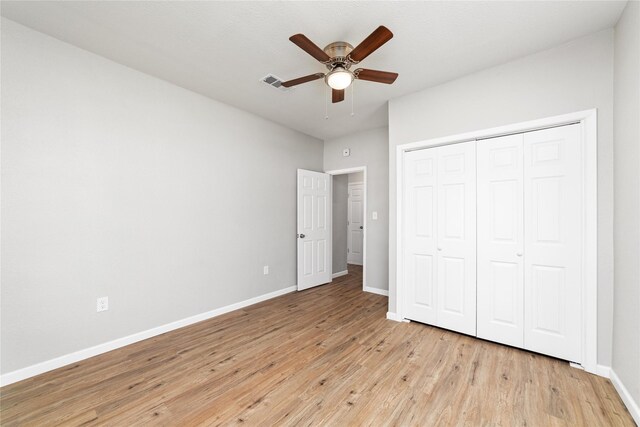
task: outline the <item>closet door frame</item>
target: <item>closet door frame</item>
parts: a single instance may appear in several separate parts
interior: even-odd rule
[[[583,216],[583,233],[584,243],[581,265],[584,279],[584,291],[581,299],[583,318],[581,344],[581,359],[578,366],[591,373],[606,376],[606,372],[597,368],[597,331],[598,327],[597,312],[598,308],[597,301],[597,134],[597,109],[583,111],[460,134],[410,143],[396,146],[396,261],[395,312],[390,308],[387,318],[398,321],[406,321],[404,314],[404,296],[403,267],[404,263],[403,222],[404,202],[403,198],[404,154],[407,152],[427,148],[485,139],[578,123],[580,127],[580,141],[583,152],[582,176],[584,209]]]

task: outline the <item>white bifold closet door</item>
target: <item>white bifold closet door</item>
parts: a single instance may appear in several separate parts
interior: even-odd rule
[[[410,319],[472,335],[476,335],[476,234],[475,141],[409,152],[405,157],[404,196],[405,203],[404,214],[404,276],[406,285],[405,316]]]
[[[582,269],[583,237],[582,233],[584,221],[583,212],[582,148],[579,141],[580,128],[577,124],[532,132],[524,133],[524,297],[525,301],[524,348],[575,362],[581,362],[581,337],[583,285]]]
[[[478,307],[478,336],[483,338],[574,361],[580,361],[582,277],[581,269],[583,211],[581,170],[582,152],[579,143],[579,126],[572,125],[479,141],[477,148],[478,174],[478,278],[477,285]]]
[[[477,337],[519,347],[524,347],[524,268],[523,253],[524,249],[523,178],[523,133],[481,141],[477,142],[477,191],[478,195],[477,222]]]

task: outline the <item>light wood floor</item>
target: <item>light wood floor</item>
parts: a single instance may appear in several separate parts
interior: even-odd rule
[[[328,285],[274,299],[77,363],[1,389],[1,425],[192,425],[398,425],[607,426],[634,425],[631,418],[608,380],[569,367],[565,362],[415,323],[398,323],[385,319],[388,298],[361,292],[361,271],[356,270]]]

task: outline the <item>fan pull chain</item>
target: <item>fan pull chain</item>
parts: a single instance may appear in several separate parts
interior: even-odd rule
[[[355,80],[354,80],[351,86],[352,87],[351,92],[351,116],[354,116],[354,102],[355,84]]]
[[[325,115],[324,119],[327,120],[329,119],[328,112],[329,94],[330,89],[328,87],[327,90],[325,92]]]

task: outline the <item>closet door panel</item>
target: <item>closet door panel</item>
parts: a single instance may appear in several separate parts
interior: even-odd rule
[[[582,151],[579,142],[579,126],[571,125],[527,133],[524,136],[525,248],[524,252],[525,266],[525,348],[575,362],[580,362],[581,348],[581,328],[582,268],[581,264],[583,216],[582,197]]]
[[[404,197],[404,215],[403,219],[404,227],[404,277],[406,293],[404,300],[404,316],[410,319],[425,323],[436,324],[436,253],[436,240],[435,236],[436,228],[436,152],[432,150],[420,150],[405,154]]]
[[[518,347],[524,347],[523,253],[523,135],[519,134],[479,141],[477,145],[477,188],[478,194],[477,217],[477,335],[482,338]]]
[[[436,148],[437,156],[437,292],[438,299],[437,325],[449,329],[472,335],[476,335],[476,226],[475,141]]]

